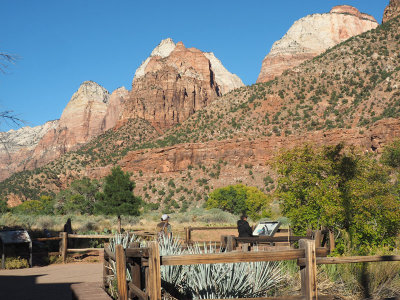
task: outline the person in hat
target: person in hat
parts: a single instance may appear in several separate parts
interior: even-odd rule
[[[161,222],[157,224],[156,229],[156,231],[158,235],[158,237],[165,237],[169,238],[172,237],[172,228],[170,224],[169,223],[169,217],[167,214],[163,214],[161,217]]]
[[[251,227],[247,221],[247,215],[243,214],[240,219],[240,220],[237,221],[237,225],[238,229],[239,237],[251,237],[253,236]]]

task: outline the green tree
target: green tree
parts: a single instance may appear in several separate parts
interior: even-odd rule
[[[79,212],[83,214],[93,214],[96,201],[96,195],[99,191],[101,186],[97,180],[92,180],[87,177],[82,178],[82,179],[72,182],[69,188],[60,192],[56,197],[57,204],[56,205],[57,211],[64,214],[74,212]]]
[[[95,213],[99,214],[114,215],[133,215],[135,216],[140,214],[139,209],[143,200],[139,197],[133,195],[133,190],[135,187],[135,183],[130,180],[130,175],[128,172],[124,173],[118,165],[111,170],[111,174],[106,177],[103,192],[100,192],[96,195],[97,201],[95,205]]]
[[[6,201],[2,199],[0,199],[0,214],[8,212],[9,209]]]
[[[296,233],[304,234],[307,228],[318,229],[322,226],[330,227],[335,230],[347,232],[350,238],[351,246],[359,252],[367,252],[371,247],[383,245],[394,245],[395,239],[400,230],[400,203],[396,193],[395,185],[390,178],[390,170],[381,165],[370,155],[360,153],[350,148],[345,149],[343,144],[335,146],[316,148],[309,145],[288,151],[280,155],[276,160],[275,166],[280,176],[275,196],[280,200],[283,214],[289,218]]]
[[[46,215],[53,214],[53,212],[54,200],[49,196],[41,196],[40,200],[28,200],[17,206],[12,210],[16,213],[18,213],[32,215]]]
[[[400,140],[397,140],[392,143],[386,146],[383,151],[381,159],[382,163],[389,166],[393,168],[399,168],[400,166]]]
[[[269,216],[269,211],[268,207],[271,201],[268,196],[255,187],[249,187],[242,184],[232,185],[217,189],[210,193],[206,205],[207,209],[218,208],[238,215],[244,213],[248,214],[252,219],[256,220],[260,218]]]

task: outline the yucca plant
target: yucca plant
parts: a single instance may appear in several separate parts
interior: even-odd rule
[[[282,272],[280,263],[264,262],[254,262],[250,263],[210,264],[182,266],[161,266],[161,277],[165,281],[175,285],[181,293],[192,295],[193,299],[228,298],[242,298],[259,297],[267,294],[269,290],[279,285],[283,280]],[[162,238],[160,241],[160,255],[167,255],[197,254],[216,253],[218,249],[216,245],[205,246],[201,249],[199,243],[184,250],[179,239],[169,238]]]
[[[108,247],[115,255],[115,251],[116,245],[121,244],[125,250],[131,242],[136,242],[140,241],[140,238],[139,238],[134,234],[129,235],[129,233],[124,233],[126,234],[115,234],[115,236],[111,238],[110,239]],[[111,296],[115,298],[117,294],[116,285],[115,283],[117,271],[116,268],[116,264],[117,263],[112,260],[111,259],[109,268],[112,272],[112,274],[107,276],[106,280],[109,286],[109,292]],[[131,282],[132,278],[129,269],[127,267],[126,272],[126,280]]]

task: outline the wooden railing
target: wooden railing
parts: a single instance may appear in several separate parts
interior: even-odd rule
[[[297,260],[300,269],[301,279],[301,289],[302,295],[270,298],[257,298],[257,300],[268,299],[304,299],[308,300],[315,299],[333,299],[333,296],[319,295],[317,289],[317,264],[334,264],[368,262],[395,261],[400,261],[400,256],[325,257],[329,254],[329,249],[322,247],[316,247],[316,241],[308,239],[299,239],[299,249],[295,249],[283,251],[271,251],[249,252],[238,251],[209,254],[197,254],[170,256],[160,256],[158,242],[150,242],[148,248],[139,248],[139,243],[131,243],[127,249],[123,249],[121,245],[117,245],[115,254],[106,247],[104,251],[104,266],[103,276],[104,288],[108,286],[107,278],[110,274],[110,267],[111,261],[116,262],[119,299],[123,300],[137,298],[141,300],[161,300],[161,287],[174,297],[180,300],[191,299],[189,296],[181,294],[172,284],[162,281],[160,271],[162,266],[226,263]],[[126,266],[131,271],[132,281],[126,282]]]
[[[109,239],[116,236],[112,234],[102,235],[93,234],[91,235],[69,234],[66,232],[60,232],[58,237],[35,238],[34,241],[46,242],[47,241],[59,241],[59,252],[49,252],[48,255],[59,255],[62,257],[62,261],[65,263],[67,259],[68,253],[77,253],[84,252],[97,251],[101,252],[104,251],[104,248],[68,248],[68,240],[73,239]],[[150,237],[148,236],[154,237],[154,234],[145,232],[135,233],[137,236],[146,237]]]

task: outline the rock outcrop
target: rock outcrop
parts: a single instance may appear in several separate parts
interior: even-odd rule
[[[384,23],[400,15],[400,0],[390,0],[390,1],[389,5],[385,8],[383,18],[382,23]]]
[[[23,169],[24,161],[31,157],[35,148],[39,142],[50,130],[54,130],[58,125],[58,120],[46,122],[44,125],[33,127],[26,126],[17,130],[11,130],[7,132],[0,132],[0,180],[4,179],[8,177],[17,170],[21,170],[21,166]]]
[[[92,138],[104,132],[103,127],[104,118],[107,112],[108,103],[110,96],[108,91],[96,83],[91,81],[86,81],[82,83],[77,92],[74,93],[62,114],[57,127],[47,132],[38,144],[28,165],[30,169],[44,164],[71,150],[75,149],[88,141]]]
[[[329,13],[309,15],[295,22],[282,39],[274,43],[269,54],[264,58],[259,76],[256,82],[266,82],[282,74],[285,70],[290,69],[299,65],[305,61],[311,59],[337,44],[346,40],[353,36],[358,35],[366,31],[376,28],[379,24],[372,16],[361,13],[355,8],[351,6],[344,5],[334,7]]]
[[[196,111],[206,106],[219,96],[243,85],[242,81],[235,75],[227,71],[213,53],[205,53],[195,48],[186,48],[182,42],[176,44],[170,39],[166,39],[159,44],[137,70],[133,80],[131,92],[125,102],[122,118],[127,119],[135,117],[139,117],[148,121],[161,132],[185,120]]]
[[[124,99],[128,96],[129,92],[124,88],[126,87],[122,87],[117,89],[110,95],[107,111],[101,128],[103,133],[104,132],[114,127],[117,123],[120,120],[125,100]]]

